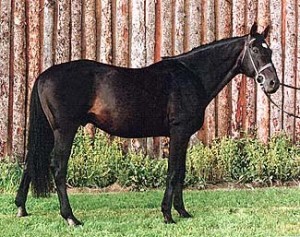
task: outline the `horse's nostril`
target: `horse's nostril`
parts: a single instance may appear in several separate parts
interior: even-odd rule
[[[274,86],[275,84],[275,80],[271,80],[270,83],[271,86]]]

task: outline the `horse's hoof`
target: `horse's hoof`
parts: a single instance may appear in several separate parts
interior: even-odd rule
[[[167,224],[176,224],[176,223],[171,216],[167,215],[169,216],[164,216],[164,223]]]
[[[28,214],[25,208],[20,207],[18,208],[17,217],[24,217],[28,216]]]
[[[185,218],[192,218],[193,216],[186,211],[184,210],[183,210],[179,211],[179,213],[180,217]]]
[[[72,218],[67,218],[67,222],[69,226],[75,226],[73,227],[81,226],[84,224],[78,220],[74,217]]]

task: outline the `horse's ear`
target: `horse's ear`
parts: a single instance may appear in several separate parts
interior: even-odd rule
[[[258,27],[256,22],[254,22],[252,26],[250,31],[250,35],[253,36],[257,33],[257,29]]]
[[[270,25],[268,25],[263,32],[264,33],[262,33],[265,39],[267,38],[270,30]]]

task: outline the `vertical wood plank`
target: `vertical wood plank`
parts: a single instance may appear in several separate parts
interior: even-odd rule
[[[26,0],[26,21],[27,29],[26,33],[27,37],[26,41],[27,41],[27,82],[28,98],[30,98],[31,90],[33,86],[35,80],[40,72],[41,65],[40,64],[41,61],[40,56],[40,47],[41,49],[40,40],[40,9],[41,9],[39,0],[35,2],[28,0]],[[29,104],[29,100],[27,103]]]
[[[131,23],[130,30],[131,28],[130,41],[130,66],[135,68],[139,68],[145,66],[146,51],[145,30],[145,21],[144,16],[145,12],[144,5],[144,1],[142,0],[136,0],[131,2]]]
[[[11,0],[0,0],[1,7],[0,16],[0,49],[1,47],[0,54],[0,106],[1,110],[0,117],[0,158],[7,155],[7,140],[8,136],[7,132],[8,120],[9,95],[10,61],[10,40],[11,34],[10,30],[11,24]]]
[[[188,6],[189,4],[187,16],[188,33],[185,37],[187,42],[187,50],[191,50],[192,48],[200,46],[201,42],[201,36],[202,20],[201,22],[202,16],[202,6],[201,1],[197,0],[188,0]]]
[[[146,46],[146,65],[150,65],[150,64],[154,63],[155,49],[155,1],[150,0],[146,0],[145,3],[145,22]]]
[[[239,75],[232,80],[231,89],[231,107],[232,111],[231,116],[231,133],[230,131],[231,136],[235,138],[239,138],[243,129],[244,120],[246,107],[245,102],[245,85],[246,87],[245,76]],[[232,11],[232,23],[233,33],[232,31],[233,36],[241,36],[245,34],[245,24],[246,18],[245,14],[246,8],[246,2],[241,0],[233,0]]]
[[[162,46],[162,0],[158,0],[156,1],[155,2],[155,17],[154,44],[154,62],[157,62],[161,60]],[[154,137],[153,140],[152,148],[153,148],[152,154],[156,157],[163,157],[162,140],[164,139],[161,137]]]
[[[296,23],[297,25],[296,18],[296,0],[292,0],[288,1],[283,1],[283,7],[284,37],[284,75],[283,82],[289,85],[295,86],[296,73],[295,68],[296,70],[296,45],[297,41],[296,36]],[[295,90],[287,88],[283,89],[284,104],[283,106],[286,111],[290,113],[295,113]],[[290,137],[294,138],[294,133],[295,119],[285,114],[283,116],[283,126],[284,130]]]
[[[42,68],[40,69],[43,71],[50,67],[54,62],[54,28],[55,4],[56,3],[51,0],[42,0],[41,3],[41,21],[42,27],[41,25],[42,30],[41,39],[42,37],[41,43],[42,41],[41,64]]]
[[[246,100],[245,102],[246,106],[244,120],[244,128],[245,129],[242,129],[250,135],[255,135],[256,133],[256,85],[255,81],[251,78],[247,78],[246,81],[246,88],[245,92]],[[246,0],[246,33],[248,34],[250,31],[252,25],[256,20],[257,22],[257,16],[258,0]]]
[[[82,2],[82,53],[82,57],[85,59],[96,60],[96,43],[97,45],[96,34],[97,30],[96,23],[96,1],[94,0],[86,0]],[[91,124],[87,124],[85,127],[85,133],[87,133],[90,137],[94,138],[95,132],[95,127]]]
[[[144,0],[136,0],[134,1],[130,1],[130,5],[131,9],[129,9],[130,17],[130,42],[129,46],[130,52],[130,61],[129,63],[130,67],[137,68],[144,67],[146,64],[146,54],[145,21],[144,14],[145,16],[145,7]],[[145,154],[147,151],[147,137],[142,139],[133,139],[131,143],[132,149],[136,151],[143,151]]]
[[[113,20],[112,25],[113,33],[112,31],[113,37],[113,53],[112,51],[113,58],[112,60],[114,65],[125,67],[129,67],[129,0],[116,0],[112,7],[112,14]],[[128,152],[129,148],[129,145],[131,141],[130,139],[121,139],[122,143],[122,148],[124,152]]]
[[[299,15],[300,11],[300,5],[299,3],[296,7],[297,13],[297,26],[296,31],[297,45],[296,60],[297,64],[296,81],[296,87],[300,88],[300,37],[300,19]],[[300,120],[298,119],[296,119],[295,126],[295,141],[298,142],[300,141]],[[295,103],[296,105],[295,112],[299,117],[300,115],[300,91],[296,91],[296,99]]]
[[[129,65],[129,13],[129,9],[128,0],[117,0],[116,3],[116,9],[115,18],[116,16],[115,30],[114,53],[113,52],[114,57],[114,64],[119,66],[123,66],[125,67]]]
[[[82,49],[82,36],[81,38],[82,32],[82,13],[83,15],[82,8],[82,0],[71,0],[71,49],[71,60],[77,60],[83,57],[81,53]],[[96,50],[95,48],[95,52],[96,54]]]
[[[210,43],[211,42],[215,40],[215,31],[216,27],[215,22],[215,2],[213,1],[203,1],[202,4],[203,13],[202,36],[202,44]],[[203,142],[207,144],[209,143],[215,138],[216,134],[216,107],[215,100],[213,100],[207,107],[205,113],[205,119],[203,128],[204,134],[204,140]]]
[[[112,63],[112,18],[111,20],[112,12],[112,0],[102,0],[100,6],[101,10],[99,18],[101,23],[101,26],[100,31],[98,37],[100,37],[99,44],[100,42],[99,48],[97,51],[97,57],[101,62],[108,63]]]
[[[61,0],[56,2],[55,23],[55,40],[54,44],[55,54],[55,63],[57,64],[69,61],[70,59],[71,52],[70,47],[71,44],[70,39],[70,24],[71,20],[70,13],[71,12],[70,5],[70,0]]]
[[[156,5],[155,1],[150,0],[146,0],[145,3],[145,27],[146,55],[146,65],[149,65],[155,62],[155,24],[156,19],[155,15],[156,11]],[[159,155],[159,150],[160,138],[147,138],[147,152],[145,153],[151,157],[158,157]]]
[[[272,60],[276,69],[279,80],[282,82],[283,74],[282,68],[283,66],[282,61],[283,57],[282,38],[282,7],[281,0],[271,0],[270,3],[270,20],[271,24],[270,41],[270,47],[273,52]],[[275,106],[271,103],[270,114],[270,135],[273,136],[281,132],[283,127],[282,126],[282,114],[280,110]],[[272,97],[275,103],[282,107],[282,86]]]
[[[202,20],[201,22],[202,16],[202,6],[201,1],[197,0],[188,0],[186,3],[188,6],[186,10],[186,24],[187,24],[186,28],[185,41],[186,41],[185,46],[185,50],[187,51],[191,50],[196,47],[200,46],[201,42],[201,36]],[[191,137],[190,142],[190,144],[195,144],[200,141],[198,140],[199,132],[197,132]]]
[[[175,10],[173,14],[174,14],[174,32],[172,38],[173,36],[173,54],[176,55],[180,54],[184,52],[184,43],[185,31],[184,33],[185,27],[185,1],[183,0],[175,0],[174,4],[175,4],[174,8]]]
[[[217,136],[220,137],[228,136],[229,134],[231,120],[230,122],[230,118],[231,110],[229,94],[230,90],[230,83],[221,91],[217,97],[216,104],[217,102],[217,123],[216,121]],[[229,38],[231,35],[231,27],[232,29],[231,21],[232,23],[231,14],[232,10],[231,5],[228,1],[222,0],[216,0],[216,36],[217,40],[225,38]]]
[[[162,1],[161,11],[162,13],[162,44],[161,51],[162,49],[161,55],[162,57],[167,56],[171,56],[172,54],[172,45],[173,17],[172,13],[173,5],[173,1],[171,0],[166,0]]]
[[[269,137],[270,119],[270,106],[268,98],[266,97],[264,93],[261,89],[257,84],[257,89],[256,110],[257,110],[256,117],[257,135],[259,139],[265,143],[267,143]],[[258,32],[262,32],[264,29],[269,23],[269,17],[270,19],[269,10],[269,0],[259,0],[258,3],[258,13],[257,11],[258,17]]]
[[[26,97],[26,112],[27,118],[25,115],[26,124],[25,129],[26,133],[25,138],[25,144],[28,136],[29,117],[28,119],[30,102],[32,88],[35,81],[40,72],[41,68],[41,60],[40,55],[41,51],[40,42],[40,1],[35,2],[27,0],[25,1],[26,7],[25,5],[26,11],[26,38],[27,52],[26,56],[27,66],[27,72],[26,78],[27,84],[25,89]]]
[[[26,64],[25,47],[26,49],[25,24],[26,21],[25,16],[25,1],[21,0],[14,0],[13,3],[13,45],[11,51],[13,55],[12,68],[12,82],[10,86],[14,87],[9,90],[13,93],[10,95],[12,102],[9,106],[11,107],[10,110],[12,117],[12,124],[10,125],[12,130],[11,138],[12,146],[12,151],[11,155],[17,158],[21,161],[23,159],[25,147],[25,129],[26,121],[25,117],[26,99]]]
[[[83,24],[83,54],[83,58],[88,59],[95,60],[96,58],[96,11],[95,6],[96,8],[96,4],[95,0],[85,0],[83,6],[83,20],[82,18]]]

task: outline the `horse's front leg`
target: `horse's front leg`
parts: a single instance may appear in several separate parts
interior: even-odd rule
[[[179,131],[172,130],[170,138],[170,156],[168,162],[168,172],[167,177],[166,188],[163,199],[162,204],[162,211],[164,218],[165,223],[176,223],[173,219],[171,214],[172,202],[175,194],[175,203],[177,208],[178,199],[181,199],[182,203],[180,201],[180,208],[184,209],[183,205],[182,196],[182,187],[180,190],[180,184],[183,177],[184,180],[184,175],[182,175],[182,169],[185,170],[185,162],[186,152],[189,140],[189,136],[187,136],[183,133]]]
[[[174,191],[174,206],[175,210],[179,213],[180,216],[184,218],[189,218],[193,216],[187,212],[184,205],[183,196],[183,190],[185,174],[185,169],[181,170],[180,169],[179,180]],[[184,168],[185,166],[185,161],[184,163]]]

